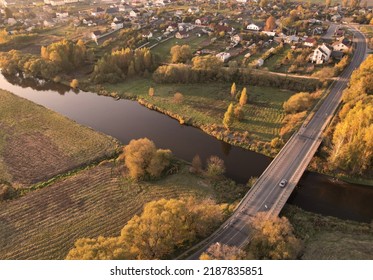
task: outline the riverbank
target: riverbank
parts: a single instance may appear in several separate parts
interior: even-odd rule
[[[230,103],[238,104],[237,99],[230,96],[230,84],[217,82],[204,84],[156,84],[150,79],[136,78],[130,81],[113,85],[109,84],[87,87],[85,90],[112,97],[136,100],[142,105],[152,110],[160,112],[177,120],[182,124],[193,126],[218,139],[230,144],[273,157],[277,154],[281,146],[280,133],[286,115],[282,107],[283,103],[295,92],[265,87],[247,87],[248,101],[243,108],[244,119],[240,121],[235,121],[230,130],[225,129],[222,123],[224,114]],[[181,100],[175,100],[174,93],[181,93]],[[154,95],[150,97],[148,93],[150,87],[154,88]],[[237,92],[242,91],[241,87],[237,85]],[[271,146],[271,141],[276,138],[275,142]]]
[[[373,223],[360,223],[352,221],[339,219],[334,217],[326,216],[304,211],[297,207],[290,205],[286,205],[281,214],[287,217],[293,226],[296,236],[302,240],[304,244],[304,248],[300,259],[313,260],[333,259],[344,260],[373,259]]]

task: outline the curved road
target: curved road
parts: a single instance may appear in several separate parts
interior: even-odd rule
[[[348,81],[352,73],[362,62],[365,58],[366,52],[366,41],[364,36],[358,31],[354,30],[356,48],[351,62],[337,79],[333,83],[329,93],[311,119],[305,121],[301,128],[293,135],[242,200],[231,217],[216,231],[209,237],[196,246],[179,257],[182,258],[188,255],[187,259],[198,259],[201,253],[205,251],[210,245],[217,242],[233,246],[242,247],[248,243],[250,239],[250,229],[248,225],[251,217],[258,212],[267,212],[268,217],[278,215],[297,184],[319,146],[322,139],[322,134],[326,126],[327,126],[341,101],[343,89],[347,86]],[[279,187],[279,182],[285,178],[288,182],[285,188]],[[191,251],[195,251],[193,254],[189,255]]]

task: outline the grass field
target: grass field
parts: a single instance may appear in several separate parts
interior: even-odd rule
[[[193,124],[199,126],[209,126],[214,125],[222,126],[222,122],[224,114],[230,102],[238,103],[230,98],[230,84],[222,83],[190,84],[154,84],[151,80],[143,79],[135,79],[121,84],[105,86],[109,92],[116,92],[121,96],[136,96],[142,98],[155,105],[163,109],[177,114],[185,120],[192,120]],[[233,129],[241,132],[248,131],[252,137],[264,141],[269,141],[279,135],[279,130],[282,125],[282,121],[285,115],[282,105],[294,92],[264,87],[248,87],[248,104],[244,106],[245,118],[242,122],[235,122]],[[175,92],[183,93],[184,99],[182,103],[174,103],[173,96]],[[155,97],[148,97],[148,90],[151,85],[155,88]],[[242,86],[237,85],[237,89],[241,90]]]
[[[170,52],[171,48],[175,45],[189,45],[192,51],[193,52],[204,46],[210,44],[210,39],[206,36],[198,37],[194,34],[190,34],[192,35],[188,38],[182,39],[172,38],[152,48],[152,52],[160,56],[161,60],[164,61],[169,61],[170,59]]]
[[[305,248],[301,259],[314,259],[318,260],[325,259],[373,259],[373,225],[351,221],[347,221],[332,217],[324,216],[317,214],[306,212],[294,206],[287,205],[282,213],[288,217],[295,230],[296,235],[304,241]]]
[[[80,172],[72,176],[59,181],[52,185],[12,201],[0,203],[0,259],[63,259],[79,237],[115,236],[119,234],[121,229],[133,215],[142,211],[143,205],[147,202],[163,198],[172,198],[193,195],[200,197],[214,197],[217,192],[228,193],[228,189],[219,189],[206,179],[190,174],[188,165],[181,165],[178,173],[154,182],[147,182],[135,183],[122,177],[120,167],[111,161],[102,163],[95,167]],[[232,186],[224,182],[232,193]]]
[[[28,186],[35,183],[46,180],[60,173],[67,171],[96,160],[114,154],[117,148],[117,143],[114,139],[80,125],[43,107],[0,89],[0,182],[10,183],[15,187]]]

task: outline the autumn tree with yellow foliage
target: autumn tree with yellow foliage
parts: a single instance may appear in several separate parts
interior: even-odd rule
[[[372,164],[373,146],[373,74],[373,55],[369,55],[367,59],[362,63],[358,69],[354,71],[350,81],[349,87],[344,91],[343,96],[344,104],[338,115],[339,121],[335,128],[332,138],[332,146],[328,159],[330,169],[335,170],[339,169],[352,174],[363,174],[367,172]]]
[[[302,247],[301,241],[296,238],[293,232],[293,228],[292,226],[286,217],[267,217],[267,213],[263,212],[259,212],[252,218],[251,223],[252,229],[254,230],[254,234],[248,248],[248,252],[251,258],[258,259],[296,259]]]
[[[120,236],[106,238],[101,236],[96,239],[83,238],[76,241],[75,246],[68,254],[65,259],[163,259],[168,257],[174,253],[177,249],[190,244],[200,238],[205,237],[213,231],[223,219],[222,208],[211,200],[200,200],[194,197],[190,197],[182,199],[162,199],[145,204],[143,213],[140,215],[136,215],[122,228]]]

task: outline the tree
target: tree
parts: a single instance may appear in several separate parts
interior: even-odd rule
[[[145,178],[150,177],[156,178],[160,176],[164,169],[169,165],[171,157],[171,150],[166,150],[156,149],[155,144],[147,138],[142,138],[137,140],[131,140],[129,144],[125,146],[123,150],[124,154],[125,162],[125,166],[128,168],[130,177],[136,180]]]
[[[74,89],[77,89],[79,86],[79,81],[77,79],[73,79],[70,83],[70,87]]]
[[[325,1],[326,7],[329,7],[331,4],[331,0],[327,0]]]
[[[286,113],[295,113],[303,111],[308,109],[311,105],[312,101],[312,97],[309,93],[305,92],[301,92],[291,96],[285,103],[284,101],[283,107]]]
[[[150,97],[153,97],[155,93],[155,91],[153,87],[150,87],[148,93]]]
[[[243,106],[247,103],[247,90],[245,86],[242,90],[240,97],[239,102],[240,105]]]
[[[342,0],[342,7],[347,8],[348,4],[348,0]]]
[[[117,237],[106,238],[100,235],[97,239],[83,238],[77,240],[74,245],[74,248],[70,250],[66,257],[67,260],[110,260],[129,259],[133,258],[129,252],[123,245]]]
[[[266,31],[273,31],[276,27],[276,19],[271,15],[266,21],[266,23],[264,29]]]
[[[201,159],[199,155],[195,155],[193,158],[192,163],[192,172],[197,173],[197,174],[201,173],[202,169],[202,163]]]
[[[244,113],[241,105],[239,104],[235,106],[234,111],[235,118],[239,121],[243,120],[244,118]]]
[[[261,6],[262,8],[267,6],[268,4],[268,0],[260,0],[259,4],[260,8]]]
[[[333,145],[329,160],[331,166],[335,168],[341,168],[353,174],[362,174],[370,168],[373,155],[373,103],[371,98],[366,97],[365,99],[359,101],[346,113],[341,112],[341,116],[345,115],[337,125],[336,125],[332,140]]]
[[[5,16],[6,19],[13,18],[13,13],[10,8],[6,7],[4,10]]]
[[[141,215],[136,215],[122,228],[120,236],[116,237],[99,237],[96,239],[83,238],[76,241],[75,246],[68,254],[66,259],[88,259],[92,260],[105,259],[159,259],[168,257],[178,249],[210,234],[219,224],[223,217],[222,211],[220,206],[210,199],[200,200],[193,197],[188,197],[183,199],[162,199],[150,202],[144,205],[144,209]]]
[[[295,259],[298,255],[302,247],[301,243],[294,235],[292,226],[286,217],[267,217],[267,213],[263,212],[259,212],[251,219],[251,226],[254,231],[254,234],[248,249],[249,253],[256,259]]]
[[[209,247],[206,252],[202,253],[201,257],[200,255],[200,260],[244,260],[246,257],[246,253],[242,250],[237,247],[219,243],[217,242]]]
[[[183,94],[179,92],[177,92],[176,94],[175,92],[173,99],[175,103],[179,104],[183,102],[184,98]]]
[[[189,45],[185,45],[179,46],[181,45],[176,45],[172,47],[170,51],[172,64],[173,63],[185,63],[192,58],[192,53],[191,49]]]
[[[232,98],[234,98],[234,97],[236,94],[236,85],[234,81],[233,84],[232,84],[230,93]]]
[[[231,102],[227,110],[224,115],[223,122],[223,126],[224,124],[225,128],[229,130],[232,125],[233,125],[234,121],[234,114],[233,105]]]
[[[221,176],[225,171],[224,161],[218,157],[216,156],[211,156],[207,161],[207,173],[209,177],[215,178]]]

